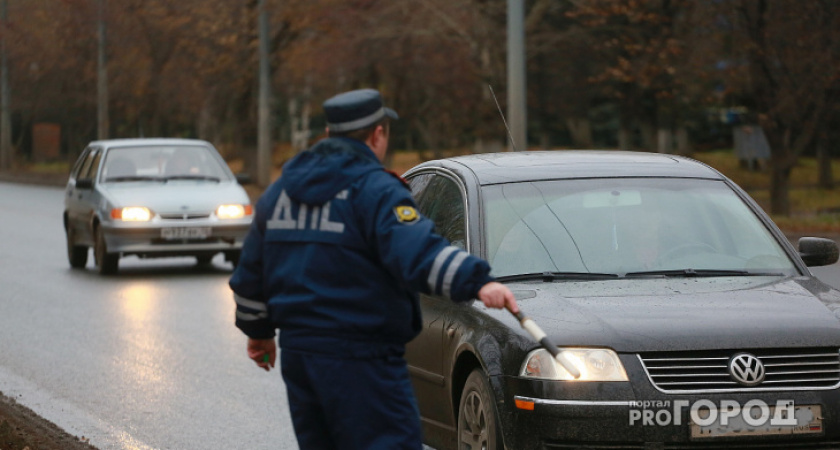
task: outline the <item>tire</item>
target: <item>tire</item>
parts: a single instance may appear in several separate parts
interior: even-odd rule
[[[71,227],[66,230],[67,250],[67,254],[69,263],[72,268],[84,268],[86,265],[88,257],[88,247],[84,246],[76,245],[75,232]]]
[[[196,256],[197,265],[203,267],[210,266],[214,255],[198,255],[200,256]]]
[[[119,255],[117,254],[108,252],[107,245],[101,227],[97,227],[95,232],[96,238],[96,242],[94,248],[94,255],[97,268],[99,273],[103,275],[109,275],[117,273]]]
[[[459,405],[457,427],[458,450],[497,450],[503,447],[495,404],[495,398],[486,377],[480,369],[475,369],[468,377],[463,389]]]
[[[229,252],[225,253],[225,259],[230,262],[232,263],[234,269],[238,266],[241,253],[241,251],[231,251],[233,252]]]

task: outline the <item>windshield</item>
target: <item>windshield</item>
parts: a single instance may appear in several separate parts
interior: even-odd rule
[[[486,186],[483,190],[486,208],[486,228],[489,258],[495,277],[552,272],[614,274],[651,273],[666,271],[689,273],[703,271],[796,274],[795,267],[778,242],[742,200],[724,182],[712,180],[636,178],[611,178],[517,183]]]
[[[149,180],[164,181],[183,179],[190,180],[200,180],[219,181],[231,179],[223,166],[223,162],[214,149],[202,146],[178,145],[180,146],[144,146],[112,148],[107,153],[100,180],[104,182],[116,182]]]

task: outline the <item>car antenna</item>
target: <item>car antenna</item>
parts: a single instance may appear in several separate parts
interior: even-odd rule
[[[503,122],[508,133],[512,148],[516,152],[518,151],[510,129],[507,123],[504,115],[500,107],[499,103],[491,85],[488,82],[488,87],[494,100]]]

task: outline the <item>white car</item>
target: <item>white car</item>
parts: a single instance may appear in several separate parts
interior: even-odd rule
[[[248,195],[213,145],[205,141],[188,139],[116,139],[91,142],[82,153],[72,169],[66,188],[63,220],[66,233],[68,258],[72,268],[85,268],[88,257],[88,248],[93,247],[96,266],[101,275],[116,273],[120,256],[136,255],[142,258],[176,256],[195,256],[199,264],[208,264],[216,253],[224,253],[226,259],[236,265],[252,218],[252,208]]]

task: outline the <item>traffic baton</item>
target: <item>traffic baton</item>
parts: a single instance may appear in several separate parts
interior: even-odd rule
[[[560,352],[558,346],[551,341],[546,334],[534,321],[523,314],[521,310],[516,313],[511,312],[518,320],[520,324],[535,340],[541,344],[543,348],[549,352],[552,356],[574,379],[578,379],[581,375],[579,370],[575,367],[573,363]]]

